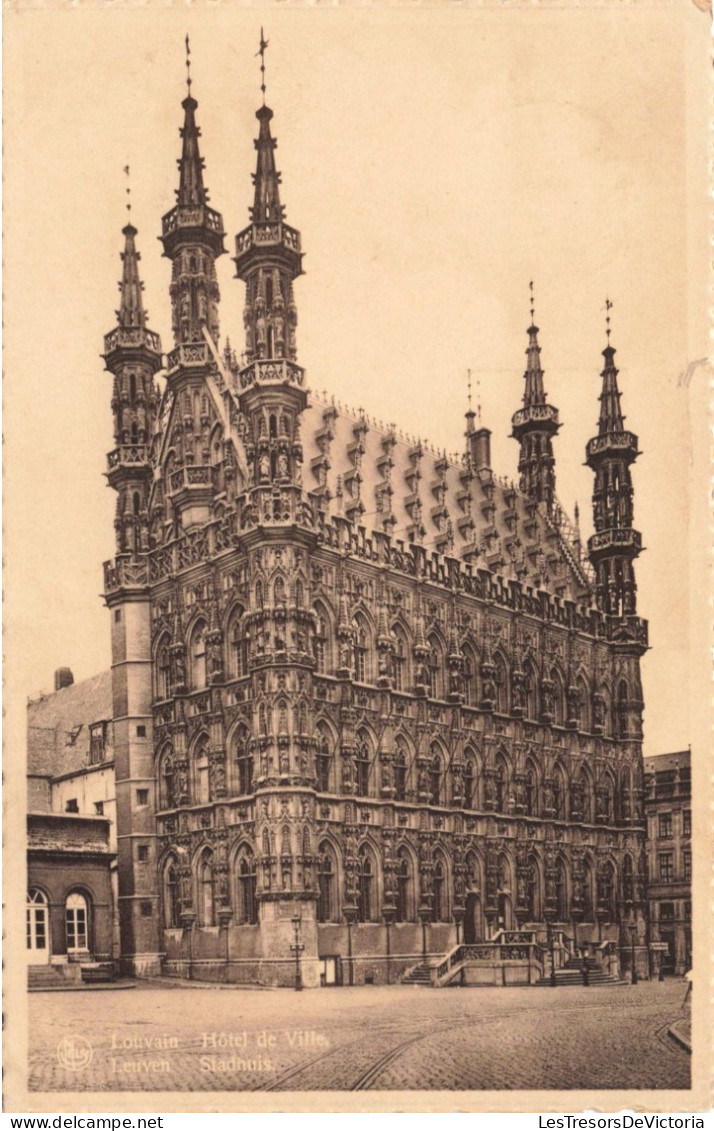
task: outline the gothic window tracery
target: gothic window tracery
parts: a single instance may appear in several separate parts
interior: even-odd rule
[[[250,849],[246,846],[239,851],[237,859],[237,867],[239,893],[238,906],[240,921],[244,924],[255,924],[259,921],[258,904],[256,892],[257,886],[257,867],[255,859]]]
[[[181,902],[180,893],[180,881],[175,857],[171,855],[164,866],[163,873],[163,900],[164,922],[165,927],[169,929],[180,927]]]
[[[237,607],[231,615],[227,635],[229,651],[228,662],[228,668],[229,678],[235,679],[245,677],[248,673],[248,637],[245,622],[245,613],[243,607]]]
[[[327,732],[323,724],[318,724],[317,731],[316,768],[317,790],[320,792],[328,792],[330,785],[330,745]]]
[[[448,917],[447,909],[446,888],[446,867],[441,857],[437,856],[434,866],[432,881],[432,921],[435,923],[447,921]]]
[[[191,669],[191,689],[195,691],[205,689],[207,680],[206,655],[206,625],[204,621],[199,621],[194,628],[191,636],[190,647]]]
[[[336,891],[336,869],[333,850],[329,842],[323,842],[318,849],[318,862],[317,866],[318,886],[317,917],[318,922],[333,922],[337,920]]]
[[[367,796],[369,792],[370,764],[370,756],[371,752],[370,743],[367,734],[363,731],[359,731],[357,737],[357,747],[355,760],[356,774],[356,791],[359,796]]]
[[[395,921],[400,923],[410,921],[414,918],[413,905],[413,872],[411,858],[406,848],[402,847],[397,851],[396,878],[396,908]]]
[[[405,740],[400,736],[397,737],[394,758],[394,778],[395,800],[400,801],[405,801],[407,794],[407,778],[408,756]]]
[[[359,922],[371,922],[374,916],[375,898],[374,888],[375,874],[371,852],[366,845],[362,845],[358,854],[357,883],[357,918]]]
[[[215,881],[213,853],[207,849],[199,858],[197,879],[198,887],[198,899],[197,904],[199,925],[205,927],[211,927],[215,925],[216,918],[215,893]]]
[[[171,809],[175,807],[176,803],[175,773],[172,747],[168,746],[164,750],[160,758],[159,781],[159,801],[161,809]]]
[[[433,743],[430,748],[429,789],[429,796],[431,805],[440,805],[442,802],[442,759],[439,747],[436,743]]]
[[[210,780],[208,750],[208,736],[203,736],[197,742],[194,749],[194,804],[207,804],[211,801],[210,788]]]

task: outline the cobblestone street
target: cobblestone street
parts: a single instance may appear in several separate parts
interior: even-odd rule
[[[129,992],[36,993],[29,998],[31,1044],[29,1086],[32,1091],[199,1091],[419,1089],[628,1089],[689,1088],[690,1058],[667,1034],[668,1025],[682,1016],[683,984],[680,980],[631,986],[512,989],[456,989],[436,991],[420,987],[346,988],[307,992],[242,990],[182,984],[171,986],[142,983]]]

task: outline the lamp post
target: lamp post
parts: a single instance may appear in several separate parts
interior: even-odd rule
[[[638,979],[636,968],[635,944],[636,932],[636,924],[632,923],[629,928],[631,939],[631,984],[636,986]]]
[[[289,949],[295,954],[295,991],[302,991],[302,980],[300,960],[300,955],[304,948],[304,944],[299,944],[299,935],[301,920],[299,915],[294,915],[291,920],[295,935],[295,942]]]
[[[549,921],[547,922],[549,939],[551,967],[550,972],[550,983],[551,987],[556,987],[557,983],[555,965],[555,947],[554,932],[552,923]]]

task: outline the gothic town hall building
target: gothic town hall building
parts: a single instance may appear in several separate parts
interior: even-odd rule
[[[598,432],[586,446],[593,477],[594,534],[584,548],[556,500],[553,443],[559,412],[545,398],[537,326],[529,325],[523,400],[511,423],[520,451],[518,488],[491,470],[490,433],[469,410],[462,456],[456,460],[311,395],[298,360],[297,333],[301,238],[285,219],[269,107],[257,110],[257,162],[249,224],[234,237],[236,277],[245,289],[243,353],[220,344],[216,259],[226,252],[223,217],[209,204],[191,87],[183,106],[177,202],[162,218],[161,241],[172,266],[170,294],[174,340],[167,356],[143,309],[134,226],[126,224],[118,324],[104,338],[105,365],[113,377],[114,445],[108,457],[108,482],[116,492],[116,557],[105,564],[105,596],[111,617],[121,951],[123,971],[264,984],[292,984],[297,944],[305,986],[394,982],[422,963],[443,983],[471,962],[469,978],[506,984],[546,973],[551,951],[560,963],[586,955],[616,975],[632,958],[647,972],[640,659],[647,647],[647,623],[637,616],[634,563],[642,544],[633,524],[631,465],[639,453],[637,437],[624,429],[613,346],[605,347]]]

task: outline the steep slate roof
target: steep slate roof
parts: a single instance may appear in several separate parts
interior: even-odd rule
[[[28,734],[28,752],[27,773],[32,776],[49,777],[84,768],[89,762],[90,737],[89,728],[92,723],[112,719],[111,669],[100,674],[29,702],[27,712]]]

